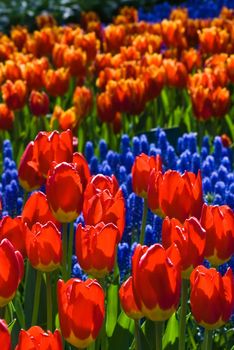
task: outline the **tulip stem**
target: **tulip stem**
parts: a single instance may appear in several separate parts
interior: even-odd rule
[[[161,321],[155,321],[155,337],[156,343],[155,343],[156,345],[155,350],[160,350],[164,349],[162,347],[163,329],[163,322]]]
[[[181,299],[181,303],[179,321],[179,350],[184,350],[185,348],[185,342],[186,322],[187,304],[189,285],[189,280],[185,279],[182,279]]]
[[[41,285],[42,275],[40,271],[38,270],[37,269],[36,275],[36,279],[34,299],[33,309],[32,320],[32,326],[37,324],[38,317],[38,313],[40,300],[40,295]]]
[[[213,334],[212,330],[205,329],[204,345],[204,350],[211,350],[212,348],[212,332]]]
[[[68,227],[67,223],[63,223],[62,228],[62,247],[63,251],[62,268],[62,277],[64,281],[67,281],[67,225]]]
[[[143,245],[144,243],[145,229],[147,217],[148,207],[147,199],[144,199],[143,208],[142,220],[141,229],[140,238],[139,243]]]
[[[46,289],[47,307],[47,328],[48,330],[53,331],[52,326],[52,299],[51,282],[51,277],[50,272],[46,272]]]
[[[138,320],[134,320],[135,326],[135,336],[136,346],[136,350],[142,350],[141,340],[140,335],[139,325],[139,321]]]
[[[69,228],[69,234],[68,251],[68,269],[67,274],[68,272],[68,279],[71,275],[72,259],[73,245],[74,229],[73,221],[72,223],[71,221]]]

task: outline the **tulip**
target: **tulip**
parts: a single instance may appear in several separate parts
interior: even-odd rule
[[[148,204],[150,209],[154,212],[162,216],[169,216],[169,218],[176,218],[182,223],[191,216],[193,216],[200,220],[200,218],[203,202],[201,174],[199,170],[197,176],[191,172],[186,172],[182,175],[178,172],[173,170],[169,170],[163,174],[154,170],[150,174],[148,190]]]
[[[71,162],[72,160],[73,145],[72,142],[72,134],[70,130],[65,131],[60,133],[56,131],[50,132],[39,132],[35,139],[34,144],[34,149],[36,160],[38,163],[38,171],[46,178],[51,164],[54,161],[58,163],[63,162]]]
[[[18,344],[15,349],[16,350],[46,350],[50,349],[57,350],[62,350],[63,348],[61,336],[59,331],[57,330],[53,333],[49,331],[45,332],[41,327],[37,326],[34,326],[27,330],[27,331],[22,329],[20,332],[19,337]]]
[[[165,248],[167,248],[174,242],[175,242],[180,252],[181,257],[182,273],[182,277],[188,279],[190,276],[190,274],[194,268],[202,263],[204,259],[204,252],[206,241],[206,231],[202,227],[197,219],[193,217],[186,219],[183,225],[175,218],[170,219],[166,217],[163,222],[162,229],[162,243]]]
[[[37,90],[41,89],[44,85],[42,77],[44,73],[49,67],[49,62],[47,58],[45,57],[40,58],[42,59],[35,59],[31,62],[28,62],[23,66],[22,71],[23,76],[27,84],[29,91],[33,90],[33,89]]]
[[[11,348],[11,339],[9,331],[7,327],[7,326],[6,322],[2,319],[0,319],[0,346],[1,350],[10,350]]]
[[[79,120],[75,107],[72,107],[66,110],[65,111],[60,108],[61,109],[57,108],[56,109],[57,105],[53,113],[53,119],[57,119],[61,130],[66,130],[68,129],[75,130],[79,122]]]
[[[222,278],[221,274],[214,268],[208,269],[200,264],[192,273],[190,278],[191,288],[190,302],[191,310],[196,322],[207,329],[214,329],[220,327],[226,323],[231,316],[234,309],[234,276],[230,267]]]
[[[89,180],[91,176],[88,163],[82,153],[76,152],[72,154],[74,155],[73,156],[72,162],[76,167],[78,172],[81,179],[82,184],[84,191],[86,187]]]
[[[37,162],[33,161],[34,157],[34,143],[32,140],[27,146],[20,160],[18,171],[19,181],[20,185],[28,192],[30,192],[41,187],[44,181],[43,177],[42,176],[39,172]]]
[[[217,206],[211,206],[204,204],[203,207],[201,217],[201,224],[206,231],[205,257],[209,260],[212,265],[216,266],[220,265],[224,263],[230,259],[234,253],[234,215],[232,210],[227,205]]]
[[[163,321],[168,319],[176,310],[179,302],[180,296],[181,281],[180,258],[179,250],[174,243],[167,251],[159,244],[154,244],[149,248],[145,246],[137,245],[132,260],[132,267],[133,287],[132,287],[135,300],[138,307],[144,316],[154,321]]]
[[[7,105],[3,103],[1,103],[0,106],[0,130],[8,130],[12,129],[14,121],[15,115],[14,117],[14,112],[10,109],[9,109]]]
[[[14,297],[16,291],[21,280],[23,276],[24,265],[22,256],[19,251],[15,251],[11,243],[7,239],[3,239],[0,244],[0,259],[2,267],[0,271],[0,307],[7,305]]]
[[[49,69],[47,72],[44,72],[43,77],[44,84],[46,89],[50,95],[55,97],[59,96],[63,96],[67,91],[69,87],[69,81],[70,77],[69,70],[62,67],[60,68],[56,70]]]
[[[116,226],[113,223],[105,224],[102,222],[94,226],[87,226],[83,227],[79,224],[76,231],[76,254],[80,265],[82,269],[88,273],[96,278],[102,278],[104,277],[113,270],[115,261],[116,250],[118,242],[119,232]]]
[[[26,255],[25,240],[27,229],[24,224],[21,217],[20,216],[13,218],[9,216],[5,216],[0,222],[0,240],[1,242],[4,238],[8,239],[13,246],[15,250],[17,250],[24,256]]]
[[[21,71],[20,66],[19,64],[12,60],[8,60],[5,62],[4,71],[5,75],[5,79],[10,81],[14,82],[17,80],[18,80],[22,79],[22,75]]]
[[[102,326],[105,314],[104,299],[105,299],[104,292],[96,280],[88,279],[84,282],[76,278],[68,280],[66,283],[60,279],[57,286],[58,306],[59,318],[61,330],[63,336],[67,342],[78,348],[86,348],[96,339]]]
[[[27,88],[25,82],[22,80],[18,80],[13,83],[12,81],[8,80],[7,80],[5,84],[1,87],[3,99],[7,106],[12,110],[17,110],[21,109],[25,105],[27,92]]]
[[[69,68],[69,71],[71,75],[76,77],[79,76],[85,76],[86,72],[86,68],[87,56],[85,52],[79,48],[74,48],[73,46],[69,46],[64,52],[64,66]]]
[[[60,225],[53,215],[49,207],[49,205],[45,194],[39,191],[33,193],[26,202],[22,212],[22,218],[23,222],[25,222],[29,228],[30,229],[38,222],[41,224],[45,224],[49,221],[53,222],[58,228]]]
[[[30,93],[29,102],[30,109],[33,115],[38,116],[43,116],[49,113],[49,100],[48,96],[45,92],[41,92],[34,90]]]
[[[63,161],[62,163],[52,166],[47,180],[46,187],[46,193],[50,208],[53,214],[57,220],[64,223],[66,222],[70,222],[76,219],[80,213],[82,209],[83,199],[83,190],[81,180],[77,170],[74,164],[70,164]]]
[[[79,118],[79,120],[82,119],[87,116],[91,108],[92,104],[92,91],[84,86],[82,87],[76,87],[76,88],[73,95],[73,103],[76,109],[76,112]]]
[[[49,222],[44,225],[37,223],[32,227],[31,231],[28,231],[26,238],[26,245],[27,255],[32,266],[36,269],[43,272],[50,272],[56,270],[60,266],[62,258],[62,246],[61,235],[57,228],[52,222]]]
[[[99,174],[90,178],[86,187],[84,194],[83,213],[86,224],[95,226],[97,224],[103,221],[105,224],[112,223],[117,226],[119,231],[119,235],[118,239],[121,240],[124,229],[125,223],[125,204],[122,192],[116,180],[115,176],[110,177]]]
[[[136,320],[142,318],[143,316],[142,312],[141,312],[136,303],[134,296],[132,282],[132,276],[130,276],[121,286],[119,290],[119,296],[121,305],[124,311],[127,315],[127,316]]]
[[[133,191],[139,196],[145,198],[147,198],[147,192],[149,181],[150,174],[153,169],[155,169],[155,171],[162,171],[162,160],[160,156],[161,155],[153,156],[149,156],[143,153],[140,154],[140,155],[136,157],[135,161],[132,168],[132,179]]]
[[[23,47],[25,43],[27,38],[28,32],[27,28],[19,25],[12,27],[10,32],[11,38],[18,49],[20,52]]]

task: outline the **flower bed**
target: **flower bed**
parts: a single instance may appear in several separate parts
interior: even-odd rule
[[[0,350],[51,349],[85,349],[89,350],[126,349],[146,350],[175,349],[233,349],[234,283],[234,166],[233,145],[234,135],[233,112],[233,64],[234,60],[233,11],[224,7],[218,17],[211,19],[191,19],[186,9],[171,9],[170,18],[153,23],[138,21],[138,13],[134,8],[124,7],[108,26],[103,26],[97,14],[91,12],[82,15],[80,25],[58,26],[54,18],[48,15],[37,16],[38,30],[31,32],[25,27],[13,27],[9,35],[0,37],[0,71],[2,99],[0,106],[1,171],[0,188],[0,314]]]

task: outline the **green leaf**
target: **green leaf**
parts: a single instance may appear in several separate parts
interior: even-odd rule
[[[60,325],[58,312],[55,317],[55,327],[56,329],[60,329]]]
[[[225,120],[229,128],[232,139],[233,143],[234,141],[234,123],[230,116],[230,115],[227,114],[225,117]]]
[[[179,330],[179,323],[176,317],[176,316],[175,312],[170,318],[168,322],[167,321],[167,325],[163,338],[163,348],[166,350],[178,349]]]
[[[22,327],[20,328],[25,328],[25,318],[24,311],[22,305],[20,301],[20,296],[18,295],[16,295],[16,297],[14,301],[14,305],[16,314],[20,325]]]
[[[16,318],[15,318],[9,323],[8,328],[10,333],[11,333],[14,326],[16,322]]]
[[[106,333],[108,337],[111,337],[115,328],[117,320],[118,312],[118,284],[111,284],[108,289],[107,292],[107,303],[106,322]]]
[[[114,350],[120,350],[118,349],[124,350],[128,350],[131,343],[132,343],[134,334],[134,320],[129,318],[126,314],[122,311],[119,316],[113,333],[110,339],[109,340],[109,349]]]

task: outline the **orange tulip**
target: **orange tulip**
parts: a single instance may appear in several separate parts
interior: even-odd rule
[[[119,235],[118,239],[120,242],[124,230],[125,222],[125,204],[122,192],[118,185],[117,181],[115,176],[110,177],[99,174],[95,176],[91,177],[86,187],[84,194],[83,213],[86,224],[94,226],[99,223],[103,221],[105,224],[112,223],[117,226],[119,231]]]
[[[124,311],[127,315],[129,317],[135,319],[139,319],[143,317],[144,317],[137,305],[134,297],[132,281],[132,276],[130,276],[121,286],[119,290],[119,296],[121,305]]]
[[[234,309],[234,277],[231,268],[229,268],[223,278],[220,273],[214,268],[208,269],[200,264],[192,273],[190,279],[191,287],[190,304],[192,313],[197,323],[208,329],[214,329],[223,326],[230,318]]]
[[[27,88],[25,82],[21,80],[17,80],[13,83],[12,81],[8,80],[7,80],[5,84],[1,86],[3,100],[9,108],[13,110],[17,110],[23,108],[26,102]]]
[[[153,156],[149,156],[143,153],[138,156],[135,159],[132,169],[132,179],[133,191],[139,196],[145,198],[147,198],[147,192],[149,181],[150,174],[153,169],[155,169],[155,171],[162,171],[162,160],[160,156],[161,155]]]
[[[34,268],[43,272],[50,272],[56,270],[60,266],[62,258],[62,245],[61,234],[53,223],[49,222],[44,225],[37,223],[33,225],[31,231],[28,230],[26,238],[26,245],[27,255],[31,264]]]
[[[29,91],[33,90],[33,89],[37,90],[41,89],[44,85],[43,80],[42,78],[45,73],[43,72],[48,69],[49,65],[48,59],[45,57],[40,58],[42,59],[35,59],[31,62],[27,62],[22,68],[22,74],[27,84]]]
[[[59,280],[57,287],[59,318],[62,334],[66,341],[76,347],[81,348],[86,348],[96,339],[101,329],[105,314],[104,301],[105,297],[104,292],[96,280],[88,279],[84,282],[76,278],[77,279],[71,279],[66,282]],[[76,313],[78,309],[80,313]]]
[[[64,63],[65,67],[68,67],[71,75],[74,76],[85,76],[86,72],[86,64],[87,58],[86,53],[79,48],[75,49],[74,47],[67,47],[67,48],[64,52]]]
[[[34,224],[39,223],[43,225],[50,221],[54,223],[59,229],[60,225],[53,215],[49,207],[49,205],[45,194],[41,192],[34,192],[25,203],[22,213],[22,218],[23,222],[25,222],[29,228],[30,229],[32,228]]]
[[[202,210],[201,218],[200,222],[206,231],[206,235],[205,256],[215,267],[222,264],[230,259],[234,253],[234,215],[232,210],[227,205],[217,206],[211,206],[204,204]]]
[[[161,321],[166,320],[176,311],[180,297],[181,280],[180,261],[180,255],[177,247],[174,243],[170,248],[166,250],[159,244],[154,244],[149,248],[145,246],[137,245],[132,260],[132,267],[133,287],[132,287],[135,300],[138,307],[144,316],[154,321]]]
[[[186,172],[182,175],[178,172],[173,170],[169,170],[163,174],[160,172],[153,170],[150,175],[148,190],[148,207],[154,212],[162,216],[169,216],[169,218],[176,218],[182,223],[191,216],[195,216],[198,220],[200,217],[203,203],[202,184],[200,170],[197,175],[191,172]]]
[[[48,91],[49,95],[56,97],[57,96],[62,96],[68,91],[69,85],[69,81],[70,77],[69,70],[62,67],[60,69],[54,70],[50,69],[46,72],[44,72],[43,77],[44,84],[47,91]]]
[[[105,224],[101,222],[95,226],[88,226],[88,225],[84,227],[80,224],[78,225],[76,233],[76,254],[81,268],[89,274],[96,278],[102,278],[104,277],[113,270],[115,261],[116,248],[118,243],[119,232],[117,227],[111,223]]]
[[[29,98],[29,103],[30,109],[33,115],[37,116],[41,116],[45,115],[49,113],[49,100],[48,96],[45,92],[41,92],[33,90],[32,91]]]
[[[18,344],[15,349],[16,350],[46,350],[50,349],[57,350],[62,350],[63,348],[61,336],[59,331],[57,329],[53,334],[49,331],[45,332],[41,327],[37,326],[34,326],[27,330],[27,331],[22,329],[20,332],[19,337]]]
[[[8,60],[5,62],[4,71],[5,75],[5,79],[14,82],[14,81],[22,79],[22,75],[21,70],[19,64],[12,60]]]
[[[182,277],[188,279],[190,276],[190,274],[194,268],[202,263],[204,259],[204,253],[206,241],[206,232],[202,227],[197,219],[193,217],[186,219],[183,225],[175,218],[170,219],[166,217],[163,222],[162,231],[162,243],[165,248],[168,248],[174,242],[177,246],[180,252],[181,257],[182,273]]]
[[[75,107],[79,119],[82,119],[87,116],[91,108],[92,104],[92,91],[84,86],[82,87],[76,87],[76,88],[73,95],[73,103]]]
[[[9,216],[5,216],[0,222],[0,240],[1,242],[4,238],[8,239],[13,246],[15,250],[17,250],[21,253],[23,257],[26,255],[25,242],[26,233],[27,229],[24,224],[22,220],[22,217],[18,216],[19,217],[12,218]]]
[[[11,109],[9,109],[7,105],[3,103],[1,103],[0,106],[0,130],[8,130],[12,129],[14,121],[15,118],[14,113]]]
[[[27,39],[28,31],[26,27],[21,26],[17,25],[19,26],[12,27],[11,32],[10,31],[11,38],[18,49],[20,51],[21,51]]]
[[[76,219],[79,215],[81,213],[83,201],[83,190],[81,180],[78,172],[74,164],[70,164],[63,161],[62,163],[52,166],[50,170],[46,185],[46,193],[50,208],[53,214],[58,221],[63,222],[70,222]]]
[[[0,259],[2,267],[0,271],[0,308],[6,305],[13,299],[17,289],[23,276],[24,265],[22,256],[19,251],[15,251],[13,246],[7,239],[3,239],[0,243]]]
[[[1,319],[0,320],[0,346],[1,350],[10,350],[11,348],[11,339],[9,331],[6,324],[5,320]]]

